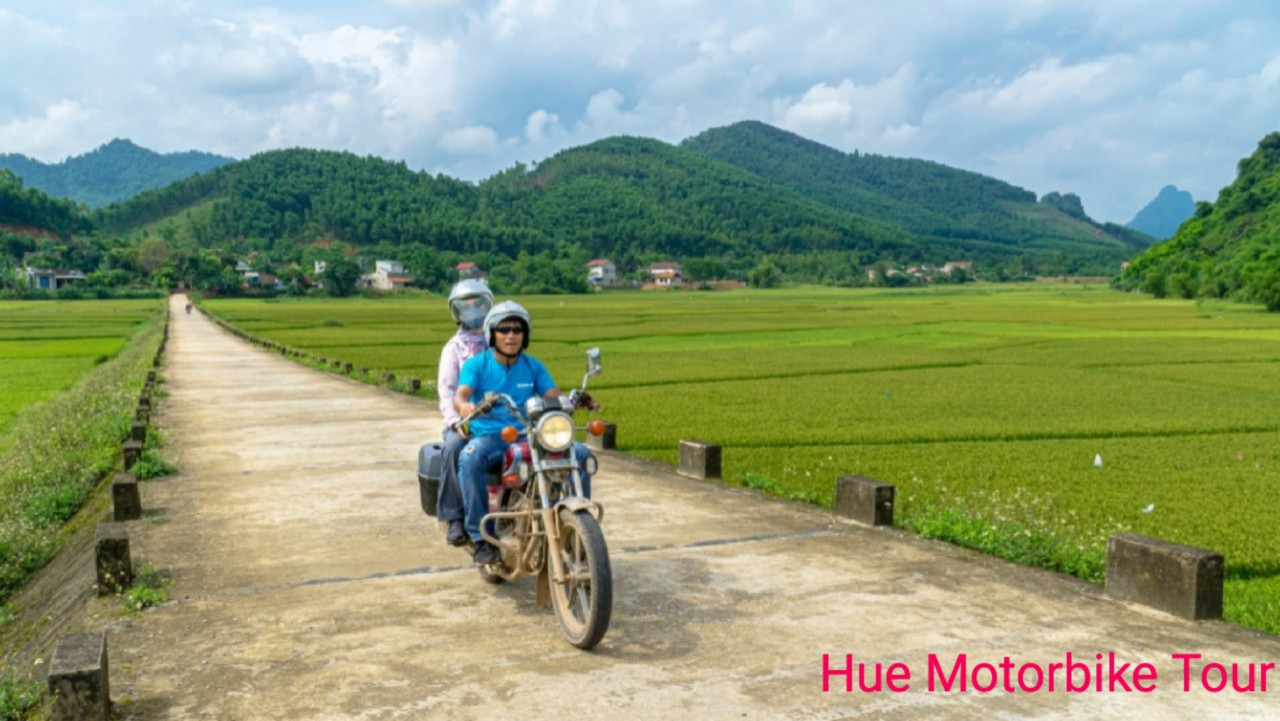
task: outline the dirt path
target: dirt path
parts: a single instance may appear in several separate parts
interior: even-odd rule
[[[675,476],[670,467],[604,453],[595,496],[602,501],[616,580],[613,626],[597,651],[583,654],[563,642],[550,610],[534,608],[532,582],[489,587],[421,512],[414,469],[416,448],[439,434],[439,419],[430,403],[310,370],[236,340],[199,315],[185,316],[176,297],[165,371],[168,394],[157,415],[182,472],[145,485],[144,506],[156,519],[130,523],[135,562],[150,564],[175,581],[173,602],[110,628],[113,697],[122,717],[141,719],[728,719],[1105,718],[1177,719],[1276,718],[1280,673],[1270,669],[1267,693],[1182,691],[1182,665],[1172,654],[1195,653],[1224,664],[1280,663],[1280,641],[1221,623],[1191,623],[1109,601],[1095,587],[1056,575],[1007,565],[893,531],[865,529],[834,520],[822,511]],[[1069,652],[1092,667],[1097,653],[1115,652],[1118,664],[1151,664],[1158,676],[1155,692],[1066,691],[1046,691],[928,691],[931,656],[948,673],[962,653],[971,667],[1010,658],[1028,686]],[[831,676],[832,693],[823,693],[823,653],[842,669],[847,653],[866,663],[899,664],[899,692],[845,692],[843,676]]]

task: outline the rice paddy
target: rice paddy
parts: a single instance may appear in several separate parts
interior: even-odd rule
[[[632,293],[520,298],[534,317],[531,353],[543,359],[564,388],[580,381],[586,347],[601,347],[606,372],[592,383],[607,418],[617,424],[620,450],[674,463],[681,438],[696,438],[722,444],[726,479],[821,505],[832,505],[835,477],[854,472],[896,485],[899,523],[915,528],[944,516],[1007,536],[1050,531],[1060,544],[1090,559],[1077,574],[1093,578],[1110,533],[1126,530],[1221,551],[1227,557],[1227,618],[1280,633],[1280,501],[1280,316],[1247,306],[1156,300],[1096,286],[982,285],[908,290],[792,289],[766,291]],[[378,299],[278,301],[215,300],[204,305],[251,334],[315,354],[422,379],[433,380],[440,347],[453,331],[443,298],[412,294]]]

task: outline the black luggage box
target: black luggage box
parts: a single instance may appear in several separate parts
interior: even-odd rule
[[[439,485],[441,473],[441,455],[443,451],[443,444],[439,443],[421,445],[419,453],[417,474],[420,488],[421,505],[425,514],[434,518],[436,514]]]

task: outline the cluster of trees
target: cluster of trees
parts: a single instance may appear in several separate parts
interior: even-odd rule
[[[1205,298],[1225,298],[1265,305],[1269,310],[1280,311],[1280,132],[1265,136],[1251,156],[1240,161],[1236,181],[1221,191],[1216,203],[1199,202],[1194,217],[1184,223],[1172,239],[1149,249],[1134,259],[1115,284],[1120,288],[1150,293],[1158,297]]]
[[[867,267],[970,260],[997,277],[1018,278],[1029,274],[1109,274],[1132,249],[1132,244],[1004,182],[929,162],[839,152],[756,122],[706,132],[677,147],[646,138],[618,137],[567,150],[533,166],[519,164],[479,184],[409,170],[404,164],[347,153],[298,149],[267,152],[141,193],[126,201],[93,211],[61,200],[65,218],[46,210],[38,227],[54,229],[52,240],[6,240],[10,264],[25,256],[44,265],[82,268],[102,286],[184,284],[202,290],[234,292],[236,259],[277,275],[299,293],[321,283],[328,292],[347,292],[362,269],[377,259],[396,259],[428,289],[447,288],[459,260],[474,261],[503,292],[586,292],[585,262],[602,256],[636,280],[652,261],[679,260],[693,280],[733,279],[766,285],[783,281],[847,284],[865,283]],[[324,258],[329,278],[314,278],[313,262]],[[45,202],[28,197],[13,218]]]
[[[53,234],[64,237],[90,230],[92,225],[78,205],[73,201],[51,197],[37,189],[24,186],[24,180],[8,169],[0,168],[0,222],[12,226],[22,227],[37,231],[41,234]]]

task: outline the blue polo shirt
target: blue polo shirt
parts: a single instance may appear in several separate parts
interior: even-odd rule
[[[520,354],[513,365],[505,366],[495,356],[495,352],[491,349],[467,360],[460,370],[458,385],[472,388],[470,402],[479,404],[488,392],[504,393],[509,396],[522,408],[526,400],[536,395],[541,397],[556,386],[549,373],[540,361],[524,353]],[[503,427],[510,425],[518,425],[520,421],[504,407],[496,406],[491,412],[472,421],[470,427],[473,436],[487,436],[500,434]]]

